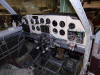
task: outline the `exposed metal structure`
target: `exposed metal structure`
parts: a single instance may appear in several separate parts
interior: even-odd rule
[[[8,3],[4,0],[0,0],[0,4],[6,8],[10,13],[11,14],[13,15],[17,14]]]

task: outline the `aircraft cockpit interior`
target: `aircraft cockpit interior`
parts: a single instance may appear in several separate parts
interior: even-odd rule
[[[36,64],[33,65],[37,66],[36,65],[41,68],[42,68],[41,66],[45,67],[42,69],[45,70],[48,72],[48,70],[55,72],[55,74],[59,73],[61,71],[61,67],[65,67],[63,68],[72,74],[76,72],[77,73],[76,67],[78,70],[80,66],[80,63],[82,63],[84,54],[85,53],[86,39],[85,31],[83,26],[82,25],[82,24],[78,18],[74,16],[54,15],[27,15],[22,19],[23,23],[23,29],[25,33],[25,38],[32,43],[33,43],[33,53],[32,57],[34,58]],[[48,65],[51,65],[55,67],[51,67]],[[56,67],[56,68],[54,71],[53,68]],[[40,61],[38,60],[41,59]],[[37,54],[34,54],[35,53]]]
[[[9,4],[11,4],[9,0],[6,3],[6,0],[1,0],[0,2],[2,6],[6,7],[6,9],[12,14],[10,15],[0,15],[0,64],[4,64],[5,65],[1,65],[0,71],[0,75],[86,75],[86,72],[88,67],[92,44],[93,39],[95,36],[93,37],[92,25],[90,21],[88,20],[86,15],[82,6],[82,2],[85,0],[76,0],[76,2],[73,0],[48,0],[41,1],[33,0],[33,6],[32,8],[32,3],[28,4],[30,3],[26,0],[22,0],[25,2],[21,4],[25,7],[22,8],[24,12],[26,7],[26,12],[30,11],[33,14],[25,14],[21,15],[23,11],[21,11],[20,15],[15,13],[15,11],[11,8]],[[38,7],[36,6],[40,7],[42,8],[36,8]],[[3,69],[4,70],[6,71],[4,73]],[[20,0],[19,3],[21,3]],[[20,4],[19,7],[21,6]]]

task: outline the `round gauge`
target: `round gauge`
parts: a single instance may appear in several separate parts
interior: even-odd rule
[[[50,24],[50,22],[51,22],[49,18],[46,19],[46,24]]]
[[[75,28],[75,24],[74,23],[70,23],[69,26],[70,29],[74,29]]]
[[[60,27],[64,27],[65,26],[65,22],[64,21],[60,21]]]
[[[35,30],[35,28],[36,27],[32,26],[32,29]]]
[[[40,23],[44,23],[44,19],[42,17],[40,20]]]
[[[31,18],[31,23],[34,24],[34,20],[32,19]]]
[[[57,22],[55,20],[52,22],[53,26],[57,26]]]
[[[56,35],[58,32],[59,31],[55,28],[54,27],[53,31]]]
[[[35,28],[39,31],[40,31],[40,27],[38,26]]]
[[[64,30],[60,30],[60,35],[65,35],[65,31]]]

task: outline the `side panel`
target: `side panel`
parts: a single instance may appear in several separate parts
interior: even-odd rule
[[[100,75],[100,30],[96,35],[94,45],[93,43],[93,48],[92,52],[93,50],[91,60],[90,64],[89,71],[95,74],[96,75]]]

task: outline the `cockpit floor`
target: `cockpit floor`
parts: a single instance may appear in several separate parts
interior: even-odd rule
[[[0,75],[34,75],[33,71],[29,69],[23,68],[24,69],[20,69],[12,65],[8,64],[7,64],[5,65],[4,66],[4,67],[0,69]]]

